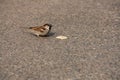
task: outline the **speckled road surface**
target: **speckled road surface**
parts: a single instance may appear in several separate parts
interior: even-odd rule
[[[120,78],[120,0],[0,0],[0,80],[119,80]],[[52,32],[55,34],[48,37],[37,37],[27,32],[25,28],[33,26],[43,25],[45,23],[50,23],[53,25]],[[55,37],[61,35],[66,36],[69,38],[65,40],[56,39]]]

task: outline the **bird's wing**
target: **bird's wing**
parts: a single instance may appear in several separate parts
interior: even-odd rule
[[[47,29],[43,27],[45,26],[39,26],[41,27],[36,26],[38,27],[32,27],[28,28],[36,31],[38,31],[43,32]]]

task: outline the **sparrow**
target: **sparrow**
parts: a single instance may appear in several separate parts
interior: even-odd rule
[[[29,27],[29,31],[33,34],[37,36],[39,36],[43,37],[48,35],[52,27],[52,25],[50,24],[45,24],[42,26]]]

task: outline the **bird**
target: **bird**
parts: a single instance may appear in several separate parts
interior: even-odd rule
[[[43,37],[48,36],[49,32],[50,33],[52,26],[53,25],[47,23],[41,26],[29,27],[29,31],[33,34],[39,37],[39,36]]]

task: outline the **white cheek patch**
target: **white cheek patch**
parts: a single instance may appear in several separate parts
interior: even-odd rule
[[[45,28],[49,30],[49,26],[45,26]]]

